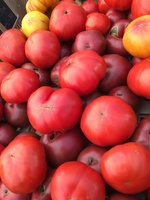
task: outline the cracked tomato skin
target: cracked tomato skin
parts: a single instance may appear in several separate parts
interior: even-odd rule
[[[46,176],[47,170],[47,166],[45,152],[44,147],[40,141],[32,136],[28,136],[24,135],[25,136],[17,137],[10,142],[7,147],[3,150],[1,154],[0,165],[0,171],[1,179],[2,181],[9,190],[14,193],[21,194],[26,194],[31,193],[37,189],[41,184],[45,178]]]
[[[101,173],[105,181],[113,188],[117,191],[126,194],[134,194],[139,193],[147,189],[150,185],[150,151],[147,149],[142,145],[135,142],[128,142],[123,144],[117,145],[111,148],[111,149],[104,153],[101,159],[100,166]]]
[[[50,185],[51,191],[51,196],[53,200],[67,200],[65,199],[72,200],[81,200],[85,199],[92,200],[100,199],[101,200],[105,200],[106,191],[105,188],[105,184],[103,179],[101,175],[93,169],[88,166],[85,164],[78,161],[70,161],[64,163],[58,167],[54,173],[54,174],[51,181],[51,187]]]

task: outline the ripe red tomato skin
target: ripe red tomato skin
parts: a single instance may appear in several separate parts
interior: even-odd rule
[[[77,161],[69,161],[71,162],[66,162],[59,166],[56,170],[52,178],[51,183],[51,193],[52,199],[59,200],[59,199],[63,200],[70,199],[76,199],[80,200],[88,198],[89,200],[98,199],[105,200],[106,193],[105,184],[100,174],[93,169],[89,167],[85,164]],[[64,185],[64,181],[65,179],[65,183]],[[91,187],[93,187],[92,191]]]
[[[0,62],[0,86],[3,79],[5,76],[6,75],[12,70],[15,69],[15,66],[7,62]]]
[[[108,19],[107,15],[104,14],[99,12],[93,12],[89,14],[88,13],[87,18],[85,24],[85,30],[91,30],[95,29],[101,31],[101,33],[105,36],[109,31],[111,27],[111,22],[109,18]],[[98,22],[101,21],[101,23]]]
[[[65,86],[74,90],[81,96],[89,94],[94,91],[101,80],[104,76],[106,71],[106,64],[103,58],[98,53],[93,50],[85,50],[81,51],[78,51],[69,56],[66,60],[62,65],[59,76],[60,86],[64,88]]]
[[[27,39],[23,33],[18,29],[14,28],[10,29],[9,29],[2,33],[0,39],[0,58],[1,60],[9,63],[15,66],[15,67],[19,67],[23,64],[28,61],[28,60],[25,54],[25,44]]]
[[[87,106],[83,112],[81,117],[80,124],[81,129],[90,142],[97,145],[102,146],[113,146],[127,141],[132,135],[136,127],[137,123],[137,118],[135,113],[131,106],[123,100],[117,97],[113,96],[104,95],[99,97],[93,101]],[[90,120],[90,125],[89,123]]]
[[[98,0],[98,4],[99,12],[106,14],[106,12],[110,9],[108,5],[106,4],[105,0]]]
[[[85,23],[87,15],[84,9],[80,6],[75,3],[74,3],[67,1],[60,1],[58,5],[54,8],[51,14],[49,26],[49,29],[56,34],[60,41],[68,41],[74,39],[77,34],[85,29]],[[74,19],[73,23],[72,24],[72,19]],[[73,17],[76,16],[75,18]]]
[[[34,91],[40,86],[40,82],[37,74],[34,72],[30,70],[22,68],[15,68],[15,69],[11,71],[6,75],[2,81],[1,86],[1,95],[3,99],[7,102],[12,103],[18,103],[27,102],[28,98],[31,94]],[[29,84],[26,84],[27,83]]]
[[[31,193],[38,188],[45,178],[47,171],[47,166],[45,152],[43,145],[41,144],[39,140],[31,136],[23,135],[25,136],[17,137],[10,142],[7,147],[3,150],[1,154],[0,167],[1,180],[2,180],[6,187],[14,193],[24,194]],[[10,174],[10,170],[11,172],[11,177]],[[14,185],[14,181],[15,179],[15,183]]]
[[[36,30],[38,31],[34,31],[28,38],[25,45],[25,53],[28,59],[37,67],[41,69],[48,69],[54,65],[59,59],[60,55],[60,50],[61,48],[60,43],[56,34],[51,31],[43,30]]]
[[[148,14],[150,14],[150,1],[148,0],[132,0],[131,9],[131,11],[133,19],[134,19],[141,16]],[[138,4],[138,8],[137,10],[137,6]]]
[[[137,95],[141,97],[143,97],[147,99],[150,99],[150,94],[149,90],[146,89],[150,87],[149,77],[150,73],[149,62],[150,64],[150,57],[149,57],[142,60],[133,66],[130,70],[127,76],[127,84],[131,91]]]
[[[54,91],[54,89],[48,86],[44,86],[39,88],[35,92],[31,94],[28,100],[27,107],[27,112],[29,120],[32,126],[38,131],[44,134],[49,134],[54,131],[64,132],[72,128],[77,124],[82,112],[82,101],[78,93],[71,89],[67,88],[58,88],[58,89]]]
[[[150,184],[150,178],[149,180],[150,174],[150,151],[147,149],[142,145],[135,142],[126,142],[126,143],[118,145],[117,145],[113,147],[105,153],[103,155],[101,159],[100,166],[101,173],[105,181],[113,188],[117,191],[126,194],[136,194],[142,192],[148,188]]]
[[[111,8],[116,9],[114,10],[124,11],[129,10],[131,6],[132,0],[124,0],[120,1],[116,0],[105,0],[106,4]]]
[[[93,12],[98,12],[99,10],[97,2],[94,0],[87,0],[83,2],[81,6],[83,7],[87,14],[89,14]]]

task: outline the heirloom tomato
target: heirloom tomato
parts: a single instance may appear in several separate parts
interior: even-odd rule
[[[120,0],[122,1],[114,0],[104,0],[109,7],[115,9],[115,10],[124,11],[129,10],[131,6],[132,0]]]
[[[81,50],[83,51],[78,51],[72,54],[63,62],[61,67],[59,77],[60,85],[63,89],[64,88],[66,87],[74,90],[81,96],[89,94],[94,91],[97,87],[99,83],[104,76],[106,71],[106,64],[102,56],[99,55],[96,51],[92,50]]]
[[[150,57],[146,58],[134,65],[130,70],[127,76],[127,82],[128,86],[132,92],[139,96],[149,99],[150,99],[150,91],[148,89],[150,86],[150,78],[149,80],[150,74]]]
[[[72,200],[74,199],[81,200],[85,199],[92,200],[100,199],[101,200],[105,200],[106,190],[104,181],[101,175],[93,169],[81,162],[77,161],[70,161],[64,163],[57,168],[52,178],[50,187],[51,191],[51,195],[52,199],[57,200],[64,200],[68,199]]]
[[[86,12],[83,7],[72,1],[60,1],[55,7],[52,12],[50,18],[49,27],[50,31],[54,32],[56,34],[60,41],[68,41],[74,39],[77,34],[82,31],[85,30],[85,23],[87,15]]]
[[[149,35],[150,29],[150,14],[148,15],[144,15],[133,20],[129,23],[125,30],[122,41],[125,49],[133,56],[141,58],[145,58],[149,56],[150,56],[150,39]]]
[[[80,123],[81,129],[87,138],[94,144],[101,146],[111,146],[119,144],[124,142],[128,140],[132,135],[136,127],[137,123],[137,118],[135,113],[131,106],[126,102],[122,99],[114,96],[110,96],[102,95],[94,100],[88,105],[87,105],[82,114]]]
[[[134,194],[139,193],[147,189],[150,185],[150,151],[147,149],[142,145],[135,142],[126,142],[126,143],[114,146],[111,149],[104,153],[101,159],[100,166],[101,173],[105,181],[113,188],[117,191],[126,194]]]
[[[36,90],[39,86],[40,88],[40,81],[38,75],[33,71],[23,68],[16,68],[12,70],[3,78],[3,79],[1,83],[1,95],[4,100],[10,103],[20,103],[27,102],[28,99],[32,92]]]
[[[64,132],[74,127],[78,122],[80,118],[82,111],[82,101],[78,93],[71,89],[67,88],[62,88],[56,89],[54,92],[54,89],[48,86],[44,86],[39,88],[34,92],[30,96],[28,100],[27,107],[27,112],[29,120],[32,126],[38,131],[44,134],[49,134],[53,132],[54,131]]]
[[[150,14],[150,1],[148,0],[132,0],[131,9],[132,18],[134,19],[141,16],[145,15]],[[137,10],[137,6],[138,4],[138,8]]]
[[[0,166],[0,171],[1,179],[2,181],[9,190],[14,193],[22,194],[26,194],[31,193],[37,189],[43,181],[45,178],[47,172],[47,168],[46,157],[44,147],[40,142],[39,140],[31,136],[27,136],[23,135],[25,136],[17,137],[10,142],[1,153]]]

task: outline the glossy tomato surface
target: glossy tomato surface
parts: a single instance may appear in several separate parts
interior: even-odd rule
[[[99,173],[85,164],[77,161],[69,161],[71,162],[66,162],[58,167],[55,172],[52,178],[51,183],[51,187],[50,185],[52,199],[57,200],[62,199],[60,200],[72,199],[76,199],[80,200],[87,199],[91,200],[98,199],[105,200],[105,194],[106,194],[104,181]],[[64,183],[65,180],[65,185]]]
[[[139,62],[132,67],[127,76],[127,82],[128,86],[132,92],[141,97],[143,97],[149,99],[150,99],[150,93],[148,89],[150,86],[149,75],[150,77],[150,70],[149,66],[150,62],[150,57],[148,57]]]
[[[86,12],[82,6],[80,6],[74,2],[72,1],[60,1],[55,7],[52,12],[50,17],[49,28],[50,30],[56,34],[60,41],[68,41],[74,39],[77,34],[82,31],[85,30],[85,23],[87,15]]]
[[[131,55],[137,57],[141,58],[145,58],[150,56],[150,36],[149,38],[150,25],[149,20],[150,22],[150,15],[143,15],[131,21],[127,27],[126,28],[124,33],[123,40],[122,41],[125,48]],[[143,36],[144,34],[144,38]]]
[[[41,144],[39,140],[31,136],[20,136],[22,137],[17,137],[9,143],[7,147],[2,151],[1,156],[0,165],[0,169],[1,179],[5,185],[11,192],[20,194],[24,194],[31,193],[38,188],[45,178],[47,170],[47,166],[45,152],[43,145]],[[11,171],[11,176],[10,174]]]
[[[106,71],[106,64],[103,58],[96,51],[92,50],[81,50],[83,51],[78,51],[70,55],[62,65],[60,71],[59,77],[60,85],[63,89],[64,88],[66,87],[74,90],[81,96],[89,94],[95,90],[97,88],[98,84],[104,76]]]
[[[150,151],[140,144],[139,144],[135,142],[126,142],[126,143],[118,145],[117,145],[113,147],[105,153],[103,155],[101,159],[100,166],[101,173],[105,181],[112,187],[117,191],[126,194],[134,194],[139,193],[147,189],[150,185]]]
[[[104,95],[99,97],[90,103],[85,109],[81,117],[80,125],[83,132],[88,139],[93,143],[100,146],[111,146],[119,144],[125,142],[130,138],[134,131],[137,124],[137,118],[135,113],[131,106],[123,100],[117,97],[113,96],[108,96]]]
[[[49,134],[54,131],[64,132],[74,127],[78,122],[80,118],[82,111],[82,101],[78,93],[71,89],[67,88],[60,88],[54,91],[54,89],[48,86],[44,86],[39,88],[33,93],[32,94],[28,100],[27,107],[27,114],[30,122],[33,127],[38,131],[44,134]]]

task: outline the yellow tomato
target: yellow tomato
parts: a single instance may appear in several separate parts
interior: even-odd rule
[[[58,4],[59,0],[28,0],[26,4],[26,9],[27,13],[34,10],[39,11],[49,16],[50,16],[50,14],[53,8]]]
[[[33,32],[37,30],[43,29],[44,30],[49,30],[49,20],[48,16],[39,11],[32,11],[28,13],[23,17],[22,22],[22,32],[27,36],[25,37],[29,37],[29,35]]]
[[[131,21],[129,25],[126,27],[125,32],[123,38],[123,44],[125,49],[133,56],[140,58],[145,58],[150,56],[150,15],[144,15],[142,16],[137,18]]]

